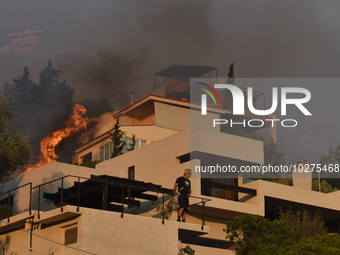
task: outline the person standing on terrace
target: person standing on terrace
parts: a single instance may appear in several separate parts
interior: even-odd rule
[[[182,218],[182,222],[185,222],[187,212],[189,211],[189,198],[191,194],[191,183],[189,179],[187,178],[189,178],[191,174],[191,170],[189,169],[185,169],[184,171],[184,175],[180,177],[178,177],[175,183],[174,188],[174,197],[177,193],[177,187],[179,195],[178,198],[179,206],[178,217],[177,221],[181,222],[181,216]]]

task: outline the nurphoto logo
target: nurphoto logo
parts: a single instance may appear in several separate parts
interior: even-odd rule
[[[207,115],[207,94],[211,97],[217,107],[216,99],[208,89],[209,89],[215,94],[222,107],[222,102],[220,97],[215,89],[227,89],[231,92],[233,100],[233,115],[245,115],[245,97],[243,91],[237,86],[229,84],[215,84],[214,88],[207,84],[200,82],[199,83],[207,88],[196,87],[207,93],[201,95],[201,115]],[[306,116],[312,116],[312,115],[303,104],[309,102],[311,98],[311,94],[308,89],[297,87],[281,87],[280,90],[281,116],[287,116],[287,105],[294,105]],[[280,122],[283,127],[295,127],[299,123],[294,119],[270,119],[261,120],[263,119],[251,119],[247,121],[245,119],[240,122],[233,122],[232,120],[222,119],[213,119],[213,126],[220,125],[224,125],[229,123],[231,127],[234,125],[240,125],[252,127],[261,127],[264,125],[264,121],[270,122],[273,127],[275,122]],[[270,108],[261,110],[255,108],[253,100],[253,87],[247,87],[247,104],[249,111],[255,115],[262,116],[268,116],[274,113],[277,109],[279,103],[278,88],[273,86],[272,91],[272,104]],[[287,98],[287,94],[294,94],[303,95],[303,98]]]

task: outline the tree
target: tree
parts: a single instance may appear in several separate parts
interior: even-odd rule
[[[47,67],[43,69],[39,75],[39,83],[37,84],[32,81],[29,76],[30,74],[27,67],[25,67],[22,76],[16,79],[13,79],[13,84],[5,83],[3,94],[7,97],[11,106],[16,113],[16,117],[13,121],[13,126],[21,131],[24,135],[28,137],[30,141],[30,148],[32,156],[37,156],[40,152],[40,140],[44,137],[48,135],[51,131],[55,131],[60,128],[60,124],[71,114],[72,110],[74,89],[66,85],[66,82],[58,82],[58,76],[60,75],[60,71],[55,69],[52,65],[51,61],[49,61]]]
[[[112,142],[113,142],[113,146],[111,158],[113,158],[122,154],[123,154],[123,150],[126,144],[126,143],[123,138],[123,133],[120,129],[119,123],[119,119],[117,119],[117,121],[114,127],[114,132],[112,133],[110,133]]]
[[[333,150],[333,147],[330,148],[328,152],[329,153],[322,153],[320,156],[319,163],[324,165],[327,164],[340,164],[340,142],[339,144],[335,150]]]
[[[126,149],[129,151],[130,151],[134,150],[136,143],[135,135],[133,135],[131,142],[129,144],[129,148]]]
[[[1,204],[0,207],[0,220],[10,217],[13,215],[13,206],[6,204]]]
[[[179,210],[179,206],[178,201],[175,197],[171,196],[172,197],[165,198],[164,205],[164,218],[168,220],[171,217],[172,213]],[[155,203],[155,205],[151,208],[156,208],[156,214],[152,215],[153,218],[157,218],[162,219],[163,217],[163,198],[159,198]]]
[[[194,250],[188,245],[186,245],[186,247],[180,249],[180,250],[178,254],[179,255],[195,255],[195,250]]]
[[[264,156],[264,164],[266,165],[270,164],[272,166],[279,166],[283,164],[285,164],[285,152],[280,150],[279,151],[278,145],[273,139],[273,138],[266,139],[265,136],[255,133],[250,137],[253,139],[258,140],[263,142]]]
[[[9,106],[9,102],[4,96],[0,96],[0,179],[7,177],[11,172],[15,171],[19,167],[25,165],[30,157],[27,139],[16,129],[8,125],[14,116],[13,109]]]
[[[305,210],[294,212],[290,209],[286,212],[280,211],[278,219],[272,220],[256,215],[251,215],[243,214],[238,216],[232,221],[227,222],[226,227],[223,231],[228,235],[225,237],[236,244],[236,255],[243,255],[250,254],[254,255],[271,254],[280,254],[284,255],[293,254],[339,254],[340,248],[340,236],[334,237],[328,235],[319,210],[313,214]],[[326,243],[316,248],[315,243],[320,244],[322,240]],[[326,253],[331,250],[333,253]],[[302,252],[295,252],[298,250]]]
[[[37,89],[37,85],[31,80],[29,76],[30,72],[29,73],[27,66],[26,68],[25,66],[23,75],[17,79],[13,79],[14,84],[10,85],[6,82],[4,86],[4,90],[3,94],[8,100],[10,105],[15,109],[21,109],[28,106],[30,102],[34,99],[32,94],[31,91]]]
[[[225,94],[223,102],[223,108],[228,110],[232,110],[233,103],[233,99],[232,94],[229,89],[225,89]],[[234,67],[235,61],[230,64],[228,74],[227,84],[232,84],[233,86],[235,82]]]
[[[281,254],[279,253],[275,253],[275,250],[283,251],[277,248],[285,248],[294,243],[291,238],[292,230],[284,220],[278,220],[270,221],[270,220],[257,215],[251,215],[243,214],[236,217],[233,221],[227,222],[226,227],[223,231],[227,234],[227,238],[230,242],[234,242],[236,246],[236,255],[255,254]]]
[[[286,254],[289,255],[294,255],[298,254],[305,255],[321,255],[319,254],[328,255],[335,255],[340,254],[340,237],[337,233],[333,235],[320,235],[310,239],[304,238],[301,239],[289,248]]]
[[[328,153],[321,153],[320,158],[318,163],[322,165],[323,166],[332,164],[333,165],[337,164],[340,165],[340,142],[339,144],[335,150],[334,151],[332,146],[329,150]],[[321,178],[321,191],[326,193],[330,192],[335,191],[334,188],[340,189],[340,179],[338,178],[327,178],[327,180]],[[317,191],[319,190],[317,186]],[[323,183],[325,184],[323,186],[322,182]],[[313,186],[316,188],[316,185]]]
[[[234,68],[235,61],[233,62],[229,65],[228,78],[227,83],[230,84],[234,84],[235,81]]]
[[[227,125],[222,125],[221,128],[221,132],[222,132],[235,135],[242,136],[242,129],[240,125],[236,125],[232,127],[231,127]],[[225,89],[225,93],[223,101],[223,108],[232,111],[233,109],[233,99],[231,91],[227,89]],[[232,84],[233,86],[235,82],[234,67],[235,61],[230,64],[228,74],[227,84]],[[240,118],[237,116],[232,116],[231,118],[233,122],[239,122]],[[226,118],[230,116],[231,115],[226,116],[222,115],[221,118]]]
[[[97,160],[91,161],[90,159],[86,159],[88,160],[85,160],[85,162],[81,163],[80,166],[83,166],[91,168],[95,168],[96,164],[100,163],[101,162]]]
[[[338,190],[338,188],[334,187],[333,189],[332,185],[325,180],[320,181],[321,191],[323,193],[328,193],[333,192]],[[317,191],[319,191],[319,179],[313,179],[312,182],[312,190]]]
[[[284,213],[280,208],[279,217],[280,219],[286,221],[292,229],[292,234],[291,238],[297,241],[302,238],[312,238],[318,235],[327,235],[327,230],[320,211],[316,210],[313,215],[311,212],[304,209],[301,211],[299,210],[295,212],[290,208]]]

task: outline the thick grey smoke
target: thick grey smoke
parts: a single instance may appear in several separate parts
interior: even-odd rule
[[[70,53],[56,57],[56,65],[62,72],[62,77],[75,86],[75,97],[79,98],[89,94],[104,97],[112,101],[115,106],[122,107],[128,102],[130,92],[134,92],[137,97],[144,96],[152,92],[153,84],[152,74],[172,64],[204,64],[208,56],[212,54],[216,39],[215,33],[210,23],[212,16],[212,3],[205,1],[169,1],[159,5],[151,0],[140,2],[133,2],[134,5],[120,3],[120,7],[122,11],[106,17],[100,26],[96,23],[89,25],[88,30],[81,39],[82,43],[80,53]],[[85,53],[81,52],[86,49],[90,49]],[[70,45],[78,43],[79,41],[70,43]]]
[[[150,0],[138,1],[110,1],[106,0],[96,1],[71,2],[64,0],[53,2],[40,1],[32,2],[18,0],[1,3],[0,14],[0,43],[5,42],[7,33],[21,32],[28,28],[32,30],[42,27],[57,45],[43,55],[21,63],[6,61],[9,65],[2,66],[0,79],[2,83],[20,75],[24,65],[28,65],[33,74],[38,72],[46,65],[47,59],[51,59],[55,66],[61,69],[62,78],[75,88],[78,101],[86,93],[82,80],[77,78],[92,66],[96,67],[105,62],[97,52],[107,53],[109,57],[116,56],[122,61],[131,61],[132,68],[129,74],[135,76],[123,85],[130,89],[144,87],[144,95],[152,92],[153,74],[161,69],[173,64],[209,65],[218,67],[219,76],[226,76],[228,67],[232,61],[236,61],[236,77],[338,77],[337,66],[339,57],[340,19],[337,14],[340,8],[338,1],[321,2],[317,1],[286,1],[278,3],[270,1],[161,1]],[[80,58],[85,60],[87,64],[75,65],[77,71],[71,70],[70,64],[76,63]],[[114,73],[106,76],[113,77]]]
[[[109,52],[99,51],[96,55],[92,56],[80,54],[67,54],[56,59],[58,69],[64,70],[62,78],[63,77],[67,80],[69,84],[73,84],[76,88],[76,98],[85,98],[89,96],[97,98],[105,98],[109,100],[117,107],[121,107],[125,104],[128,97],[129,91],[134,91],[133,85],[138,83],[137,71],[141,61],[132,57],[131,58],[125,57],[113,52]]]
[[[48,58],[61,72],[60,81],[64,80],[75,89],[75,100],[80,101],[88,96],[105,97],[117,109],[129,104],[129,92],[134,91],[137,99],[152,92],[153,88],[153,76],[155,72],[174,64],[216,66],[220,77],[226,77],[230,63],[235,61],[235,77],[339,77],[340,37],[340,2],[332,0],[326,2],[311,0],[274,2],[267,0],[251,1],[213,0],[209,1],[191,0],[187,1],[173,0],[161,1],[151,0],[111,1],[107,0],[89,1],[33,1],[16,0],[0,2],[0,46],[7,41],[7,34],[42,28],[49,36],[53,42],[53,47],[39,56],[25,57],[19,60],[13,57],[0,58],[0,84],[22,75],[23,66],[27,65],[31,72],[33,81],[37,81],[37,75],[46,65]],[[324,112],[329,112],[334,119],[339,119],[337,100],[329,100],[330,95],[323,91],[311,97],[317,97],[316,115],[325,116]],[[322,136],[325,127],[310,123],[313,127],[312,134]],[[327,137],[339,137],[335,127],[327,133]],[[339,89],[333,88],[332,95],[339,93]]]

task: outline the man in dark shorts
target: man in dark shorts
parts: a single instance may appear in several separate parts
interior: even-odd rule
[[[189,178],[191,174],[191,170],[189,169],[185,169],[184,171],[184,175],[178,178],[177,179],[174,186],[174,194],[175,196],[177,192],[176,191],[178,186],[178,194],[179,192],[178,200],[179,204],[178,219],[177,221],[181,221],[180,217],[182,216],[182,221],[185,222],[186,216],[186,214],[189,210],[189,198],[191,194],[191,183],[189,179],[187,178]]]

